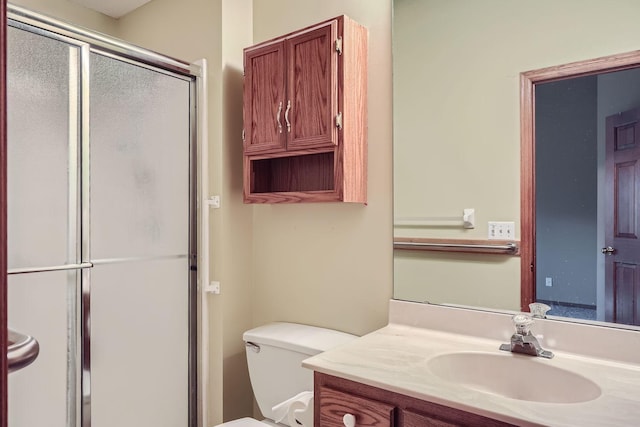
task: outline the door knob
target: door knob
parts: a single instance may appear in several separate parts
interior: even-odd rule
[[[616,249],[610,246],[608,246],[606,247],[601,249],[601,252],[604,254],[609,255],[613,255],[616,251]]]

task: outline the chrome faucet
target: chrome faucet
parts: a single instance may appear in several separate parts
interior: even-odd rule
[[[521,313],[513,316],[512,320],[515,326],[516,332],[511,337],[510,343],[501,345],[500,350],[547,358],[551,359],[555,355],[550,351],[542,349],[536,337],[530,332],[530,327],[533,322],[533,318],[529,315]]]

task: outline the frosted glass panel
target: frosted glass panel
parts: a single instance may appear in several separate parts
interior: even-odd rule
[[[142,426],[171,427],[188,425],[188,264],[186,259],[178,259],[135,263],[108,264],[94,267],[91,272],[92,290],[92,427],[137,427]]]
[[[40,353],[36,360],[30,365],[9,375],[9,425],[13,427],[54,426],[66,426],[67,390],[67,331],[68,291],[75,289],[76,271],[69,272],[51,272],[9,276],[8,291],[8,323],[11,328],[28,335],[34,336],[40,344]],[[75,348],[75,343],[71,343],[71,348]]]
[[[76,48],[61,42],[9,27],[7,44],[8,88],[8,149],[8,268],[43,266],[63,264],[67,262],[69,203],[68,195],[69,181],[69,115],[70,63]]]
[[[83,261],[95,261],[95,267],[85,270],[9,275],[9,327],[37,338],[40,344],[40,355],[32,365],[9,375],[9,422],[12,427],[52,426],[67,427],[88,423],[93,427],[132,426],[176,427],[189,424],[189,222],[191,81],[162,73],[91,52],[87,69],[79,64],[87,59],[76,46],[9,26],[8,56],[9,147],[8,154],[9,224],[9,268],[54,266],[81,261],[78,248],[89,242],[91,252],[83,254]],[[84,361],[90,364],[90,395],[91,411],[80,413],[81,366],[79,332],[82,327],[92,354]],[[80,141],[79,118],[87,105],[80,105],[79,83],[90,78],[89,141]],[[83,278],[83,290],[90,291],[90,305],[79,307],[78,292]],[[89,148],[88,165],[78,155],[86,143]],[[84,171],[89,171],[89,183],[80,183]],[[81,221],[80,213],[90,212],[89,221]],[[120,259],[132,257],[147,259],[125,262]],[[82,193],[81,188],[89,189],[90,195]],[[88,223],[90,230],[78,229]]]
[[[188,253],[189,161],[189,82],[96,54],[91,55],[91,238],[91,255],[93,259],[180,254]]]

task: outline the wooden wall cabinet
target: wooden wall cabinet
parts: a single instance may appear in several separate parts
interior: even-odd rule
[[[367,159],[367,29],[345,16],[341,16],[293,33],[244,49],[243,138],[243,195],[245,203],[280,203],[340,201],[366,203]]]
[[[489,418],[403,395],[340,378],[316,372],[314,376],[314,426],[319,427],[345,427],[344,417],[347,413],[355,417],[355,426],[406,427],[501,427],[513,425]]]

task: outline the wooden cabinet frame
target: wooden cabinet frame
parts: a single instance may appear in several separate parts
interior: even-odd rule
[[[367,29],[345,16],[340,16],[304,29],[245,49],[243,105],[243,138],[244,156],[243,195],[245,203],[345,202],[366,203],[367,163]]]

